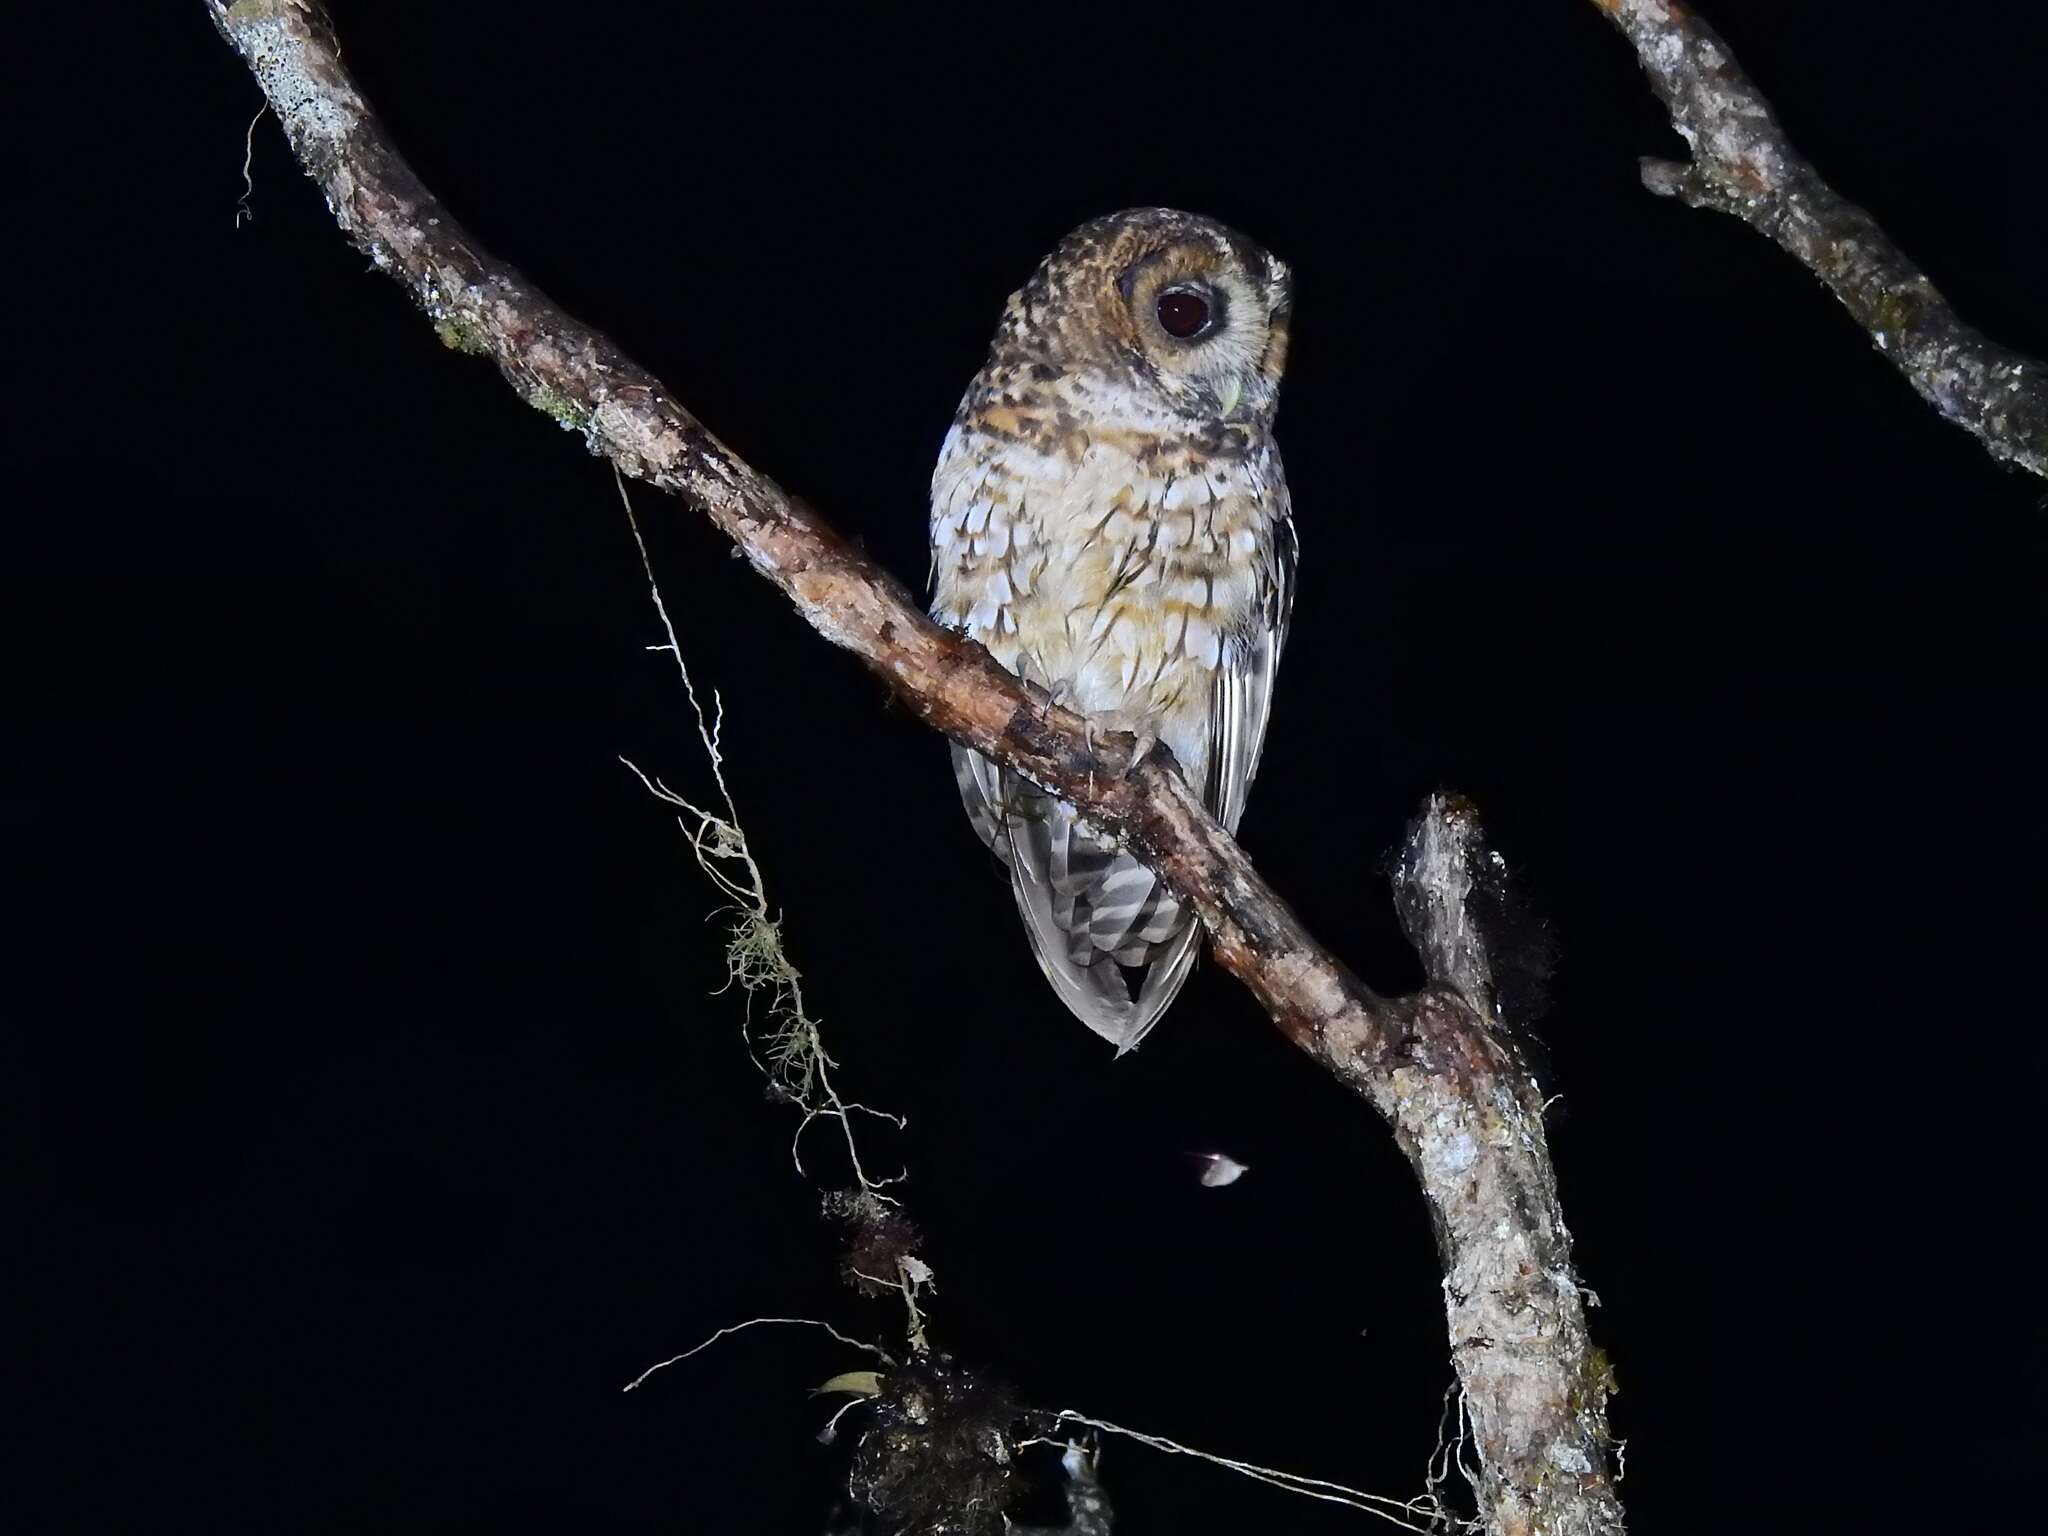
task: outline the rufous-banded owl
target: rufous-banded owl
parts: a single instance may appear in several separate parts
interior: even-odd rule
[[[969,387],[942,448],[932,485],[933,617],[980,640],[1001,664],[1110,728],[1165,742],[1212,814],[1234,832],[1258,762],[1291,606],[1296,546],[1273,420],[1287,345],[1291,281],[1287,267],[1239,234],[1203,217],[1153,207],[1112,214],[1073,231],[1008,302],[985,366]],[[1150,1029],[1187,978],[1199,946],[1199,928],[1155,875],[1058,800],[977,754],[954,748],[955,776],[979,836],[1005,862],[1032,947],[1061,1000],[1091,1029],[1127,1051]]]

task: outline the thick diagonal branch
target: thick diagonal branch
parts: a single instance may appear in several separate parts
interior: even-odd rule
[[[1593,0],[1632,44],[1675,128],[1692,149],[1689,165],[1647,156],[1641,162],[1643,184],[1654,193],[1731,214],[1766,235],[1820,278],[1910,384],[1944,418],[1972,433],[1994,457],[2048,477],[2048,365],[2000,345],[1961,321],[1932,283],[1885,234],[1868,212],[1836,193],[1788,141],[1769,104],[1713,29],[1679,0]]]
[[[1498,1532],[1619,1530],[1621,1517],[1605,1467],[1604,1393],[1587,1389],[1591,1359],[1537,1106],[1529,1084],[1489,1034],[1472,965],[1432,977],[1433,989],[1410,999],[1380,999],[1313,939],[1186,787],[1164,753],[1136,759],[1129,736],[1104,735],[996,665],[979,645],[932,625],[902,585],[716,439],[610,340],[565,314],[515,271],[483,253],[399,157],[343,67],[329,21],[314,0],[205,0],[215,26],[251,67],[292,146],[350,239],[421,305],[448,346],[490,357],[524,400],[581,433],[592,451],[704,512],[824,637],[856,655],[929,725],[1059,793],[1138,851],[1198,911],[1219,961],[1245,984],[1287,1036],[1352,1085],[1390,1121],[1420,1176],[1442,1239],[1451,1339],[1483,1468],[1480,1493],[1485,1519]]]

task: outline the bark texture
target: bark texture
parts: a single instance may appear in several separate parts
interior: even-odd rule
[[[1645,156],[1640,163],[1643,183],[1651,192],[1733,215],[1767,236],[1819,277],[1909,383],[1942,417],[1972,433],[1994,457],[2048,478],[2048,366],[2000,345],[1961,321],[1924,273],[1887,237],[1868,212],[1836,193],[1789,142],[1766,100],[1713,29],[1679,0],[1592,0],[1632,44],[1677,132],[1692,149],[1690,164]]]
[[[1465,899],[1488,859],[1469,807],[1433,800],[1411,835],[1398,882],[1403,915],[1428,964],[1431,986],[1413,998],[1381,999],[1313,939],[1189,790],[1162,749],[1139,759],[1130,736],[1104,734],[999,667],[979,645],[934,626],[902,585],[712,435],[610,340],[565,314],[515,271],[484,253],[402,161],[344,68],[329,21],[315,0],[204,0],[214,24],[250,67],[298,156],[348,237],[415,299],[450,348],[490,357],[517,392],[630,475],[677,495],[710,518],[825,638],[860,657],[924,722],[1065,797],[1140,853],[1200,915],[1218,960],[1248,987],[1287,1036],[1367,1099],[1392,1125],[1422,1184],[1439,1232],[1450,1339],[1478,1457],[1480,1518],[1499,1536],[1619,1532],[1622,1515],[1608,1469],[1604,1358],[1589,1344],[1533,1083],[1493,1034],[1492,969]]]

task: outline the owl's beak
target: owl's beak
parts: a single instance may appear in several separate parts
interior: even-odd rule
[[[1242,396],[1242,379],[1233,373],[1218,384],[1217,395],[1221,415],[1228,416],[1234,411]]]

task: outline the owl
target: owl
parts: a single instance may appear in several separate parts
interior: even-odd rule
[[[1292,600],[1296,544],[1273,421],[1288,340],[1291,276],[1283,264],[1230,228],[1185,212],[1148,207],[1107,216],[1073,231],[1008,301],[985,366],[965,392],[931,482],[932,617],[982,642],[999,663],[1105,727],[1165,743],[1209,811],[1234,832],[1257,768]],[[1146,867],[1060,800],[978,754],[955,747],[954,770],[970,822],[1006,867],[1031,947],[1060,1000],[1092,1030],[1126,1052],[1153,1026],[1189,975],[1201,937],[1193,917]]]

